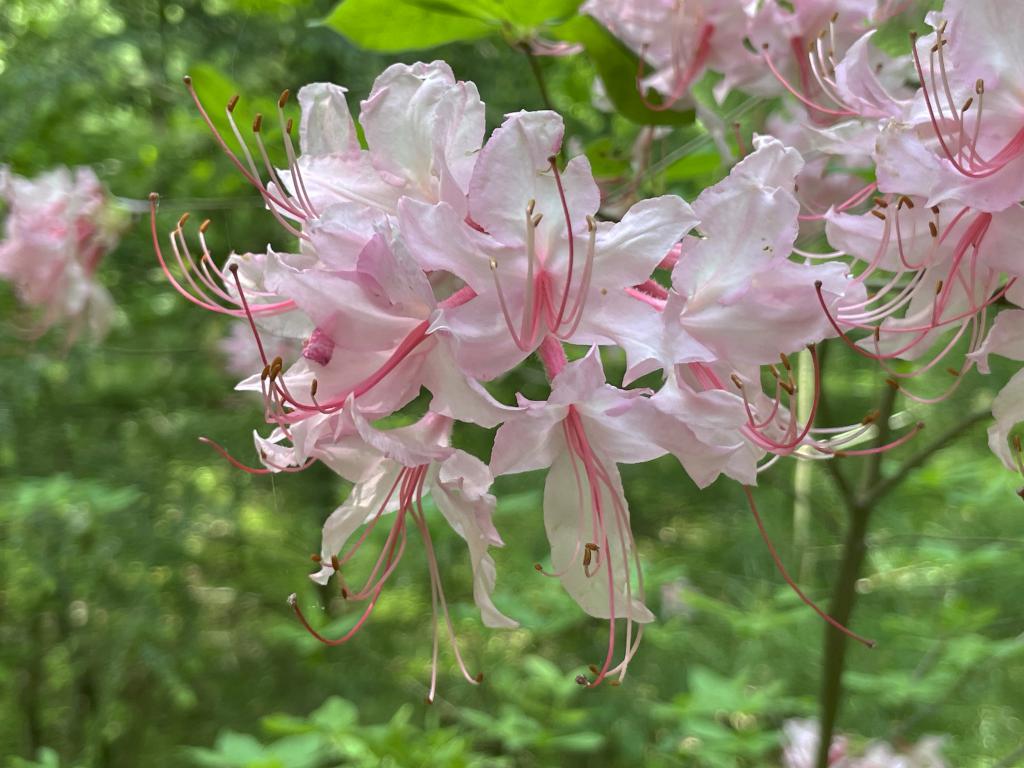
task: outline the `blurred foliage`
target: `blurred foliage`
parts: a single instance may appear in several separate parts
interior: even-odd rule
[[[583,691],[572,680],[603,652],[605,625],[587,618],[532,565],[545,556],[538,475],[499,481],[498,525],[510,545],[498,553],[498,605],[524,623],[513,632],[484,631],[472,606],[468,559],[456,536],[437,527],[435,538],[466,659],[487,676],[479,688],[463,684],[445,655],[439,701],[423,705],[429,665],[429,601],[425,558],[411,547],[364,633],[347,648],[324,649],[296,625],[284,597],[298,588],[302,604],[329,626],[352,618],[342,599],[305,579],[323,518],[345,495],[343,484],[320,466],[295,477],[253,478],[225,465],[195,438],[207,434],[254,461],[249,432],[262,418],[254,399],[233,392],[218,344],[229,326],[180,301],[156,270],[146,220],[142,218],[100,270],[120,309],[115,331],[102,345],[64,350],[57,335],[29,344],[19,336],[12,294],[0,291],[0,755],[9,768],[225,766],[684,766],[732,768],[778,764],[779,725],[787,717],[814,713],[821,662],[821,623],[781,583],[750,519],[740,488],[723,482],[700,494],[670,459],[623,470],[652,607],[658,615],[624,685]],[[57,164],[92,164],[116,194],[141,202],[152,189],[161,192],[160,232],[187,210],[214,219],[208,237],[215,254],[289,243],[217,150],[179,81],[188,72],[212,110],[238,90],[246,115],[287,87],[328,79],[348,85],[355,104],[393,57],[360,50],[317,21],[342,12],[326,0],[6,0],[0,7],[0,160],[29,175]],[[986,768],[1017,747],[1023,730],[1024,620],[1019,609],[1024,537],[1014,481],[989,454],[979,426],[911,475],[877,513],[854,626],[881,641],[877,650],[852,649],[841,726],[860,744],[871,738],[912,741],[925,733],[949,733],[947,755],[956,768]],[[673,190],[691,197],[728,168],[701,123],[659,133],[591,106],[592,85],[601,57],[538,60],[553,105],[565,115],[575,151],[586,150],[601,178],[610,214],[639,195]],[[811,546],[793,546],[793,468],[783,463],[764,476],[757,500],[784,557],[816,600],[827,598],[846,521],[827,472],[814,468]],[[500,34],[430,51],[480,86],[492,127],[507,111],[544,106],[526,56]],[[883,377],[840,346],[826,362],[829,420],[855,423],[874,406]],[[1008,375],[1006,368],[990,378],[972,377],[945,409],[912,410],[935,434],[987,400]],[[746,137],[764,116],[766,104],[739,96],[717,110]],[[543,397],[543,377],[530,367],[496,391]],[[466,427],[458,439],[485,456],[488,433]],[[403,35],[398,4],[381,13],[379,28]],[[883,472],[894,473],[913,444],[883,460]],[[421,9],[470,5],[406,0],[401,5]]]

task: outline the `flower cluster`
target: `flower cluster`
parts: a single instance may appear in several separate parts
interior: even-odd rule
[[[857,300],[845,299],[834,313],[824,293],[820,304],[839,336],[859,353],[878,362],[907,397],[925,403],[942,402],[955,391],[973,367],[987,374],[991,353],[1021,361],[1022,310],[1011,308],[993,317],[1000,305],[1024,306],[1024,293],[1016,282],[1024,273],[1015,245],[1024,235],[1024,102],[1024,62],[1014,29],[1024,18],[1024,7],[991,0],[950,0],[925,18],[931,34],[911,36],[910,55],[892,58],[874,46],[875,24],[909,4],[859,0],[756,4],[658,1],[633,3],[590,1],[586,8],[658,67],[662,83],[689,84],[703,67],[721,73],[720,89],[739,85],[749,92],[791,94],[791,118],[770,125],[777,136],[801,151],[807,162],[799,178],[802,232],[805,241],[823,225],[831,251],[793,251],[818,263],[848,262],[865,294]],[[1016,375],[993,403],[995,422],[989,430],[990,447],[1008,468],[1024,473],[1024,452],[1014,428],[1024,417],[1024,375]],[[939,366],[951,375],[948,391],[927,397],[915,392],[912,379]],[[744,66],[756,53],[775,82],[744,79]],[[681,41],[700,23],[710,30],[701,57]],[[684,91],[658,87],[677,100]],[[858,181],[868,169],[875,181]]]
[[[847,738],[843,736],[836,736],[830,744],[828,764],[830,768],[946,768],[946,763],[940,754],[944,738],[932,736],[926,737],[905,749],[897,749],[887,742],[882,741],[870,743],[860,756],[851,755]],[[819,727],[817,721],[808,719],[787,720],[783,725],[784,743],[782,768],[810,768],[814,765],[819,742]]]
[[[96,278],[95,272],[101,260],[115,247],[125,218],[92,171],[85,167],[73,169],[58,168],[33,179],[23,178],[0,166],[0,198],[8,205],[3,239],[0,243],[0,276],[13,284],[20,300],[33,313],[28,334],[36,338],[58,323],[69,323],[68,343],[85,328],[98,338],[106,333],[114,311],[110,295]]]
[[[619,467],[671,454],[699,488],[723,475],[744,484],[756,522],[787,582],[828,621],[785,575],[748,490],[779,456],[821,459],[882,451],[913,438],[919,424],[888,445],[858,450],[872,423],[816,428],[820,383],[816,344],[834,336],[881,365],[910,397],[907,379],[948,359],[963,338],[969,349],[953,372],[952,392],[972,365],[986,370],[990,353],[1024,360],[1015,327],[1024,310],[1004,311],[990,329],[987,320],[997,302],[1021,299],[1011,241],[1022,216],[1019,166],[1024,147],[1015,26],[997,18],[996,3],[953,0],[928,17],[934,34],[914,40],[913,55],[893,60],[874,49],[868,24],[902,11],[905,3],[860,0],[784,3],[590,1],[585,7],[656,67],[646,82],[677,102],[707,69],[721,74],[719,94],[737,88],[789,98],[790,120],[770,125],[778,136],[755,136],[726,177],[689,203],[671,194],[640,201],[610,221],[601,216],[601,194],[585,155],[568,156],[562,119],[552,111],[513,113],[486,137],[483,103],[474,84],[458,81],[444,62],[392,65],[378,78],[354,121],[343,88],[320,82],[299,90],[298,147],[284,92],[277,109],[285,167],[273,165],[259,114],[247,142],[235,119],[237,96],[225,108],[234,139],[223,138],[187,79],[198,109],[222,148],[298,246],[291,252],[232,254],[221,267],[206,246],[207,221],[193,234],[182,216],[163,250],[152,198],[152,234],[161,266],[176,289],[195,305],[248,323],[259,361],[238,387],[261,395],[270,433],[255,440],[263,467],[248,467],[211,442],[227,460],[252,473],[298,472],[319,460],[355,486],[346,501],[327,518],[313,581],[336,583],[344,599],[364,603],[360,619],[342,638],[329,639],[307,622],[294,595],[290,602],[302,623],[325,643],[343,644],[361,629],[402,557],[412,528],[426,549],[434,614],[432,699],[442,621],[453,632],[427,518],[436,511],[468,545],[476,603],[488,627],[516,626],[494,603],[495,567],[489,548],[501,546],[490,488],[496,476],[546,469],[542,520],[550,543],[550,564],[536,570],[556,580],[587,614],[608,622],[607,652],[582,685],[622,679],[651,619]],[[1023,467],[1020,441],[1007,436],[1024,411],[1024,380],[1019,374],[996,401],[992,445],[1009,465]],[[499,403],[486,385],[526,364],[535,354],[549,381],[548,399]],[[452,444],[457,421],[497,429],[488,463]],[[349,565],[379,528],[385,541],[360,580]],[[626,376],[610,383],[601,355],[621,354]],[[811,381],[798,385],[791,356],[806,349]],[[272,341],[291,340],[295,361],[273,353]],[[413,421],[408,406],[427,390],[427,411]],[[480,680],[466,668],[453,637],[452,650],[467,681]],[[811,249],[806,242],[825,235],[832,250]],[[858,172],[869,163],[878,169],[870,184]],[[973,56],[982,37],[992,56]]]
[[[609,623],[607,655],[586,684],[624,675],[651,613],[644,603],[643,582],[618,466],[672,454],[701,488],[722,474],[748,485],[771,459],[799,451],[827,459],[858,431],[819,432],[811,427],[818,389],[798,393],[789,356],[834,333],[826,314],[865,297],[843,263],[807,264],[789,260],[799,229],[796,179],[805,164],[798,152],[769,137],[756,138],[753,152],[691,205],[671,194],[639,202],[615,222],[599,220],[600,195],[585,155],[562,161],[563,120],[550,111],[511,113],[485,142],[484,107],[473,84],[457,81],[445,63],[393,65],[379,77],[359,113],[367,148],[361,147],[342,87],[320,83],[302,88],[298,150],[279,100],[287,168],[272,168],[257,116],[252,147],[219,141],[299,246],[296,252],[232,255],[221,269],[206,247],[204,221],[191,248],[184,217],[170,234],[172,261],[166,260],[152,219],[159,260],[178,291],[203,308],[249,321],[262,365],[238,386],[261,394],[272,433],[255,441],[264,466],[250,472],[294,472],[318,460],[355,485],[349,497],[326,521],[315,581],[335,579],[347,600],[365,600],[365,620],[402,556],[410,527],[419,532],[427,551],[437,625],[449,615],[425,517],[426,496],[469,547],[476,601],[487,626],[515,626],[492,602],[496,568],[487,550],[502,543],[493,523],[492,477],[547,468],[543,516],[551,547],[550,566],[536,569],[557,580],[586,612]],[[500,403],[484,384],[517,368],[535,352],[551,384],[547,400]],[[450,444],[456,420],[497,428],[489,465]],[[366,582],[353,585],[344,574],[373,529],[390,528]],[[427,413],[408,426],[383,430],[379,422],[408,405],[424,389],[431,393]],[[265,334],[302,340],[302,353],[292,365],[269,354]],[[607,381],[599,349],[621,349],[627,368],[622,387]],[[656,370],[663,374],[658,391],[628,384]],[[794,404],[805,397],[812,419],[796,419]],[[226,113],[234,126],[234,99]]]

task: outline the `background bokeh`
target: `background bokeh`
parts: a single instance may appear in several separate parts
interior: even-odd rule
[[[0,287],[0,759],[6,768],[217,766],[303,768],[334,766],[694,766],[705,768],[778,765],[781,722],[817,712],[824,626],[780,582],[739,489],[725,480],[700,493],[671,459],[623,470],[653,610],[658,616],[623,686],[582,691],[572,679],[602,655],[605,625],[586,617],[532,565],[545,555],[539,474],[499,481],[496,523],[509,545],[498,553],[498,606],[524,624],[513,632],[485,631],[471,602],[468,557],[459,539],[439,525],[434,533],[466,658],[487,677],[479,688],[461,683],[444,654],[439,699],[424,705],[430,648],[430,605],[425,558],[412,545],[367,629],[349,647],[324,649],[297,624],[284,599],[295,590],[319,623],[337,630],[353,620],[337,595],[306,580],[324,516],[345,497],[345,485],[321,466],[298,475],[253,478],[233,469],[195,438],[208,434],[248,461],[261,416],[256,399],[235,392],[220,344],[232,322],[191,307],[168,287],[155,262],[146,217],[141,214],[100,271],[119,308],[114,331],[103,343],[65,349],[58,332],[31,344],[20,336],[13,292]],[[29,176],[56,165],[91,164],[114,194],[135,202],[159,190],[161,232],[186,211],[212,220],[209,239],[217,255],[290,243],[212,142],[180,82],[186,71],[215,106],[239,91],[242,116],[309,81],[329,80],[347,85],[354,106],[389,62],[440,57],[481,89],[492,128],[507,111],[544,106],[526,57],[498,38],[395,57],[366,53],[317,21],[332,11],[330,0],[5,0],[0,5],[0,161]],[[880,647],[850,649],[839,726],[857,744],[880,738],[902,745],[928,734],[945,734],[947,761],[956,768],[1010,766],[1024,731],[1024,510],[1015,479],[988,453],[981,414],[1007,376],[972,377],[951,402],[931,410],[894,402],[895,418],[929,424],[921,438],[884,458],[877,471],[902,480],[874,509],[853,624]],[[827,603],[848,519],[833,476],[819,464],[796,479],[792,462],[764,474],[757,501],[785,560],[811,595]],[[627,173],[638,128],[591,106],[592,63],[577,57],[540,62],[553,104],[566,115],[575,150],[587,151],[600,175]],[[637,191],[693,194],[728,171],[698,125],[658,137],[653,152],[669,159]],[[884,375],[835,345],[825,357],[828,420],[856,423],[885,397]],[[493,390],[508,401],[516,390],[541,398],[545,390],[540,370],[529,367]],[[900,464],[966,418],[962,430],[919,468],[901,474]],[[488,432],[466,429],[456,438],[487,459]],[[849,483],[859,482],[862,459],[838,460]],[[759,110],[754,103],[742,115],[755,128]],[[946,387],[941,370],[923,389]],[[796,498],[809,500],[807,523]]]

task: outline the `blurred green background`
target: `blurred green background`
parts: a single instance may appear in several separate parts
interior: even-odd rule
[[[0,288],[0,755],[4,766],[316,768],[331,766],[778,766],[782,721],[816,713],[824,627],[780,582],[737,485],[723,481],[699,493],[671,459],[623,469],[652,606],[657,616],[623,686],[581,690],[572,679],[601,656],[606,631],[532,568],[547,550],[540,518],[541,474],[501,480],[496,523],[509,545],[498,553],[498,606],[524,624],[513,632],[485,631],[473,606],[466,548],[440,525],[434,533],[459,634],[469,666],[487,674],[482,687],[464,685],[443,653],[439,699],[427,707],[430,611],[425,558],[412,545],[369,625],[349,647],[324,649],[297,624],[284,599],[296,590],[318,623],[337,630],[353,619],[334,591],[316,589],[306,578],[323,519],[345,496],[345,485],[320,465],[300,475],[253,478],[232,469],[195,438],[207,434],[247,460],[255,460],[250,431],[262,423],[256,399],[235,393],[219,345],[231,323],[188,305],[168,287],[157,267],[143,216],[100,270],[119,308],[114,332],[102,343],[64,350],[58,333],[28,345],[14,333],[15,301],[7,285]],[[58,164],[91,164],[115,194],[134,201],[160,191],[162,232],[187,210],[213,220],[209,236],[215,255],[289,244],[253,193],[218,152],[180,83],[186,71],[214,103],[240,91],[242,115],[309,81],[330,80],[350,87],[353,106],[391,61],[444,57],[460,78],[477,81],[493,128],[507,111],[544,106],[526,56],[497,37],[417,54],[368,54],[316,21],[333,9],[330,0],[5,0],[0,6],[0,161],[29,176]],[[994,768],[1019,748],[1024,730],[1024,522],[1015,479],[987,452],[982,419],[915,471],[874,510],[853,626],[881,643],[874,652],[851,646],[839,727],[858,745],[875,738],[902,744],[943,733],[950,767]],[[810,522],[794,528],[794,464],[782,462],[765,474],[756,498],[784,558],[811,596],[825,603],[836,577],[847,514],[828,471],[815,464],[809,473]],[[571,137],[619,192],[639,128],[590,106],[594,64],[579,57],[539,61],[554,106],[567,115]],[[686,149],[644,180],[640,192],[677,191],[689,197],[728,171],[698,127],[688,125],[655,142],[656,156]],[[885,391],[884,376],[836,346],[826,355],[827,415],[832,423],[858,422]],[[984,408],[1010,370],[972,376],[949,405],[911,412],[929,423],[926,435],[881,462],[883,477],[967,413]],[[544,396],[539,370],[529,367],[494,391]],[[466,429],[458,438],[486,459],[488,433]],[[861,472],[857,458],[839,460],[850,479]]]

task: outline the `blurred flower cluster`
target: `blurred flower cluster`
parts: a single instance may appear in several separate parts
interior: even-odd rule
[[[846,737],[840,735],[833,738],[829,751],[829,768],[946,768],[947,764],[941,756],[942,737],[926,737],[904,749],[897,749],[887,742],[873,742],[858,756],[851,755]],[[782,768],[814,768],[819,741],[819,728],[816,720],[787,720],[783,725],[784,748]]]
[[[113,313],[112,299],[95,274],[102,259],[115,247],[127,221],[125,213],[109,195],[90,168],[58,168],[33,179],[18,176],[5,167],[0,167],[0,197],[7,205],[3,239],[0,243],[0,277],[12,283],[20,300],[30,312],[27,336],[38,337],[57,324],[66,323],[69,344],[85,329],[98,339],[107,333]]]

